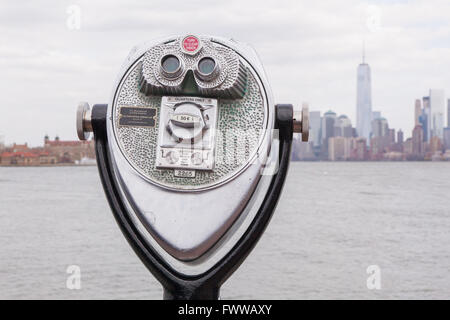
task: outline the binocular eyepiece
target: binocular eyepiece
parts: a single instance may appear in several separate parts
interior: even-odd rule
[[[77,114],[77,131],[80,139],[88,139],[90,131],[94,132],[97,161],[104,189],[114,215],[122,231],[137,254],[165,288],[165,297],[182,299],[217,298],[220,286],[247,256],[263,232],[275,208],[288,168],[293,131],[301,133],[303,142],[308,140],[308,110],[304,108],[300,116],[294,116],[292,105],[275,105],[262,65],[253,49],[242,43],[217,37],[188,35],[155,40],[133,49],[123,66],[114,86],[113,94],[108,104],[97,104],[91,109],[87,103],[80,103]]]

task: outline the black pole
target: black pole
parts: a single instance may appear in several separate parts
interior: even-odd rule
[[[164,292],[163,293],[163,299],[166,300],[218,300],[220,293],[220,287],[192,287],[188,285],[180,285],[170,290],[166,287],[163,287]]]

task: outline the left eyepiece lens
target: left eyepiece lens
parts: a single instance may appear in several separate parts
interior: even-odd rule
[[[176,56],[172,55],[166,55],[161,61],[161,65],[164,71],[169,74],[173,74],[177,72],[180,68],[180,61]]]

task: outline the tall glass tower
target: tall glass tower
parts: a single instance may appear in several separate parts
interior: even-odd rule
[[[445,106],[445,94],[444,90],[438,89],[431,89],[430,92],[431,119],[431,135],[439,137],[441,139],[443,139],[444,120]]]
[[[365,61],[365,52],[363,49],[363,58],[362,63],[358,66],[357,73],[357,116],[356,127],[358,136],[366,138],[367,145],[370,143],[371,130],[372,112],[371,85],[371,74],[369,65]]]
[[[313,136],[309,139],[313,141],[313,146],[317,148],[321,146],[321,115],[320,111],[310,111],[309,115],[310,129],[310,135]]]
[[[450,128],[450,99],[448,99],[447,104],[447,127]]]

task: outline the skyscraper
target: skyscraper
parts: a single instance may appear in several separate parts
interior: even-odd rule
[[[404,135],[402,130],[400,129],[397,133],[397,143],[402,144],[403,144],[404,140]]]
[[[422,112],[419,118],[419,125],[421,125],[423,130],[423,136],[424,142],[428,142],[430,138],[429,121],[429,108],[424,109],[426,108],[422,109]]]
[[[387,119],[380,117],[372,121],[372,136],[370,142],[371,158],[374,160],[378,160],[382,159],[384,153],[388,149],[391,144],[391,139],[390,132],[388,124]]]
[[[353,136],[353,130],[351,122],[349,118],[345,115],[340,115],[336,120],[334,126],[334,136],[337,137],[346,137],[348,138]]]
[[[422,104],[423,106],[421,118],[420,122],[421,122],[424,132],[424,141],[429,142],[431,137],[431,113],[430,102],[430,98],[431,97],[427,96],[422,98]]]
[[[448,99],[447,104],[447,126],[444,130],[444,145],[446,150],[450,150],[450,99]]]
[[[415,126],[419,125],[420,123],[420,119],[419,119],[421,115],[422,111],[421,101],[420,99],[416,99],[415,103],[415,107],[414,118]]]
[[[448,104],[447,107],[447,127],[450,128],[450,99],[448,99],[447,104]]]
[[[450,127],[446,127],[448,128],[444,128],[444,137],[443,141],[444,145],[444,149],[449,150],[450,150]]]
[[[334,136],[334,128],[336,120],[336,113],[330,110],[330,111],[326,112],[323,117],[322,120],[322,127],[321,132],[322,144],[321,146],[323,155],[327,158],[328,156],[328,139]]]
[[[382,117],[381,115],[381,111],[374,111],[372,112],[372,116],[371,120],[377,119]]]
[[[389,135],[389,128],[388,123],[386,118],[381,118],[383,117],[375,119],[372,122],[372,133],[373,137],[385,137]]]
[[[366,138],[368,144],[370,140],[371,129],[372,111],[371,88],[371,74],[369,65],[365,61],[365,53],[363,50],[363,56],[362,63],[358,66],[357,73],[357,123],[356,127],[358,136]]]
[[[321,115],[320,111],[310,111],[309,115],[310,129],[310,141],[312,141],[315,148],[320,147],[321,143]]]
[[[431,137],[435,136],[443,140],[444,119],[445,107],[445,94],[444,90],[439,89],[439,90],[434,89],[430,89],[430,96],[431,118]]]
[[[389,129],[389,143],[391,144],[395,144],[396,140],[396,134],[395,129],[391,128],[393,129]]]
[[[424,150],[423,133],[423,129],[421,125],[416,125],[413,130],[412,135],[412,153],[415,159],[419,159],[423,156]]]
[[[5,147],[4,138],[4,137],[1,133],[0,136],[0,150],[1,150]]]

